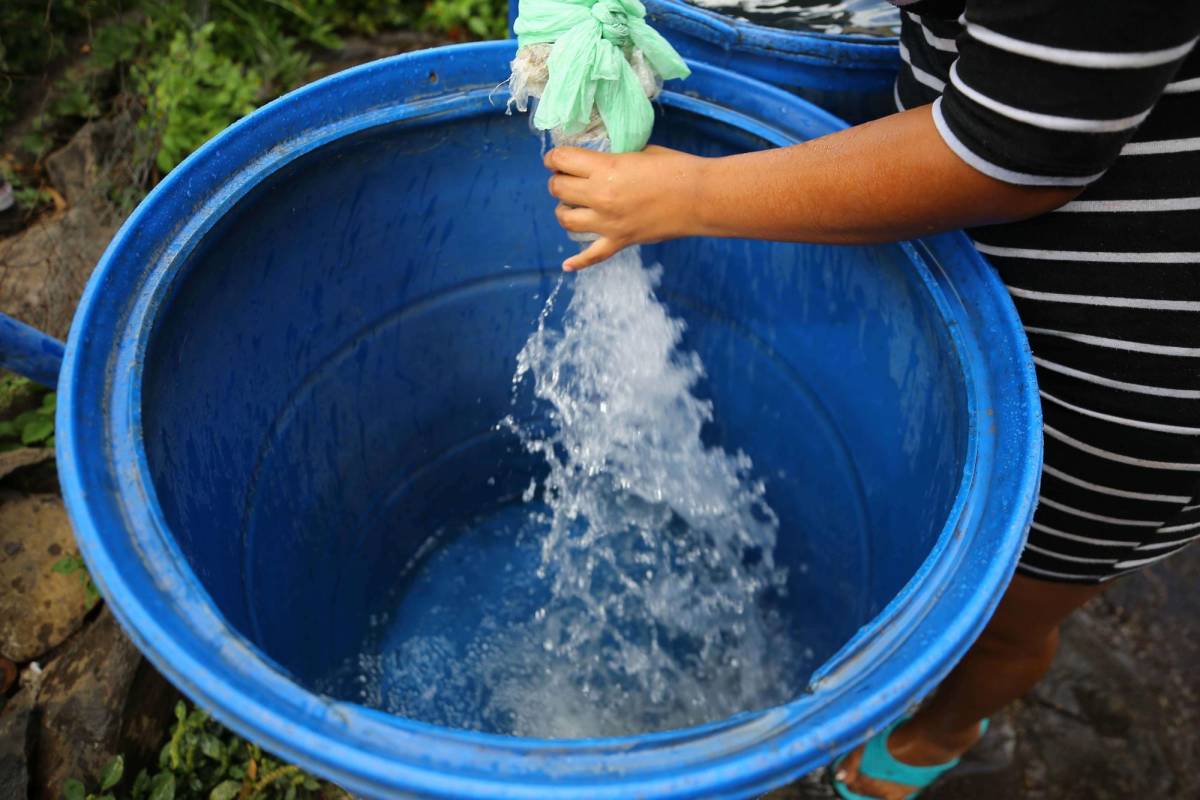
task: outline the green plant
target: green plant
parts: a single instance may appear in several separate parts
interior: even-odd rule
[[[29,177],[23,182],[12,181],[18,202],[27,213],[62,200],[45,189],[40,161],[87,120],[122,114],[138,121],[137,133],[111,150],[104,193],[118,210],[129,210],[157,179],[215,133],[262,103],[307,81],[320,67],[314,60],[323,52],[341,47],[343,34],[373,34],[384,29],[415,27],[445,34],[454,39],[503,37],[507,10],[504,0],[145,0],[61,0],[9,3],[0,0],[0,123],[15,116],[20,101],[37,97],[41,86],[51,85],[16,138]]]
[[[41,402],[41,398],[46,390],[42,387],[29,379],[0,369],[0,419],[11,417],[28,407],[32,407]]]
[[[432,0],[427,6],[422,21],[425,27],[446,32],[453,36],[457,34],[459,39],[464,30],[476,37],[486,39],[501,39],[507,36],[507,3],[503,0]]]
[[[11,420],[0,421],[0,452],[25,447],[36,446],[55,447],[54,433],[56,402],[56,394],[51,392],[44,395],[38,407],[21,413]]]
[[[88,793],[83,783],[76,779],[69,779],[64,782],[63,793],[64,800],[115,800],[114,795],[108,792],[119,783],[124,774],[124,760],[122,756],[118,755],[109,762],[101,772],[98,793]]]
[[[204,712],[180,702],[175,706],[175,723],[161,751],[156,771],[141,770],[127,788],[120,789],[124,776],[124,761],[119,755],[102,770],[97,792],[89,793],[81,781],[74,779],[64,784],[64,797],[68,800],[236,800],[350,800],[350,796],[339,788],[308,775],[295,766],[286,764],[225,729]]]
[[[193,150],[238,118],[253,110],[262,79],[256,70],[244,67],[214,48],[212,38],[216,27],[214,23],[208,23],[193,31],[176,31],[166,51],[154,55],[145,67],[135,67],[134,74],[139,92],[147,99],[147,113],[141,123],[158,131],[160,143],[156,158],[157,166],[166,173]]]
[[[128,3],[124,0],[57,0],[46,2],[0,2],[0,124],[16,116],[14,102],[20,99],[22,88],[37,86],[47,66],[67,53],[67,45],[72,38],[83,34],[91,27],[94,20],[120,13]]]
[[[100,595],[80,554],[77,552],[67,555],[58,560],[51,568],[53,572],[64,575],[77,574],[84,588],[86,607],[89,612],[100,601]]]
[[[335,31],[360,33],[370,35],[385,29],[411,26],[423,11],[423,3],[418,0],[297,0],[297,4],[303,6],[306,13],[315,18],[327,19]]]
[[[21,174],[8,159],[0,159],[0,182],[7,181],[11,186],[15,203],[18,208],[27,213],[32,213],[45,206],[53,204],[54,200],[53,194],[43,187],[27,185]]]

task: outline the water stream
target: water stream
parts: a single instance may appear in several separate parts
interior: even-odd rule
[[[576,276],[568,301],[560,282],[518,358],[513,387],[514,413],[499,424],[544,466],[518,501],[441,536],[408,570],[405,592],[432,599],[419,633],[397,637],[393,619],[377,620],[389,641],[349,667],[359,673],[360,701],[404,716],[453,727],[549,738],[616,736],[697,724],[784,702],[798,693],[796,659],[782,602],[787,574],[772,558],[779,526],[746,454],[705,445],[700,436],[715,410],[693,392],[704,373],[699,357],[680,348],[683,327],[654,295],[661,268],[645,268],[636,248]],[[486,606],[465,633],[454,609],[472,601]],[[547,324],[555,304],[566,301],[561,326]],[[429,619],[445,613],[443,629]]]

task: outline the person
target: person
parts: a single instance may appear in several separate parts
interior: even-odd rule
[[[998,272],[1015,302],[1033,351],[1044,412],[1045,460],[1040,499],[1016,575],[984,634],[917,713],[875,737],[835,766],[834,786],[844,798],[911,798],[950,768],[980,737],[987,718],[1030,689],[1050,667],[1062,620],[1116,579],[1176,553],[1200,534],[1200,124],[1200,2],[1091,0],[894,0],[902,7],[901,71],[895,87],[896,114],[796,146],[719,158],[702,158],[657,147],[619,156],[559,147],[545,156],[559,221],[568,231],[598,234],[596,241],[562,265],[570,271],[595,265],[625,246],[687,236],[722,236],[839,244],[884,243],[964,227]]]

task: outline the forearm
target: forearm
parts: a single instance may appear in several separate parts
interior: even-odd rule
[[[970,167],[948,148],[934,126],[928,105],[897,114],[795,146],[696,162],[692,210],[686,234],[845,244],[888,242],[971,226],[1011,221],[1046,213],[1071,200],[1079,188],[1015,186],[991,178]]]
[[[788,148],[710,159],[650,146],[641,153],[613,155],[560,147],[547,154],[551,193],[562,201],[556,212],[560,223],[571,232],[593,232],[600,236],[585,252],[567,259],[563,268],[578,269],[595,264],[627,245],[700,235],[843,244],[891,242],[964,227],[1011,221],[1043,214],[1073,199],[1079,188],[1017,186],[996,180],[974,169],[948,148],[937,131],[929,107],[921,107]]]

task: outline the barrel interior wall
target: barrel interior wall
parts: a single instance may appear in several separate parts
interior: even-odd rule
[[[224,615],[273,659],[306,681],[326,673],[360,646],[370,616],[388,611],[403,566],[431,536],[518,498],[536,466],[496,424],[511,407],[514,360],[557,279],[557,264],[571,245],[554,223],[538,146],[522,118],[487,115],[432,126],[394,125],[348,138],[302,157],[255,189],[217,223],[190,256],[178,288],[160,313],[145,367],[143,411],[146,446],[159,501],[180,548]],[[929,553],[956,493],[965,445],[965,393],[951,343],[908,252],[899,247],[835,248],[718,240],[686,240],[646,251],[666,266],[661,294],[688,325],[685,343],[701,355],[708,373],[699,391],[713,399],[718,421],[706,432],[713,444],[748,452],[781,520],[780,557],[792,570],[790,603],[819,663],[890,599]],[[661,118],[656,136],[667,144],[710,155],[761,147],[760,139],[675,111]]]
[[[828,620],[823,645],[836,648],[901,590],[932,549],[949,515],[963,474],[967,437],[966,389],[953,344],[905,250],[897,247],[836,248],[778,243],[696,239],[656,246],[649,254],[664,265],[663,295],[688,326],[684,342],[700,354],[710,373],[704,389],[713,396],[720,433],[715,439],[741,447],[753,456],[773,507],[784,521],[778,553],[785,563],[793,564],[789,593],[794,607]]]

